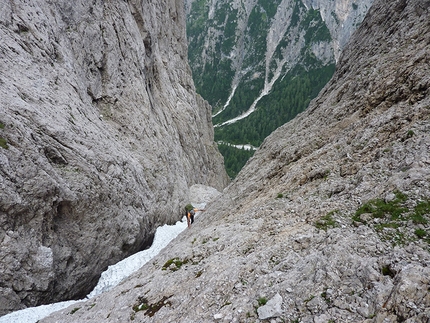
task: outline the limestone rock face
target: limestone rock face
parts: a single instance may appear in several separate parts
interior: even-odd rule
[[[175,241],[132,277],[112,291],[79,305],[80,309],[72,315],[70,307],[41,322],[261,322],[268,317],[271,322],[426,322],[430,320],[430,255],[429,251],[430,191],[430,72],[429,68],[430,20],[430,2],[426,0],[390,1],[376,0],[366,18],[344,53],[333,79],[307,110],[269,136],[231,185],[213,202],[208,205],[193,227],[180,234]],[[266,308],[258,311],[262,299],[267,299],[276,311],[263,316]],[[174,267],[166,267],[171,259],[179,260]]]
[[[213,141],[213,131],[209,105],[196,94],[187,60],[184,11],[182,1],[46,1],[0,0],[0,290],[0,315],[18,308],[68,298],[81,297],[91,290],[99,275],[108,265],[142,248],[151,238],[158,225],[180,219],[183,205],[189,201],[188,188],[194,184],[205,184],[221,190],[228,182],[220,155]]]
[[[352,34],[360,24],[368,10],[373,2],[373,0],[358,1],[350,0],[337,0],[333,1],[315,0],[301,0],[308,7],[320,10],[321,15],[329,30],[332,37],[332,44],[336,61],[338,60],[342,50],[349,40]]]

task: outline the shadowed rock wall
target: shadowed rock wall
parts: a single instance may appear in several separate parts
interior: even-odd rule
[[[102,271],[110,264],[142,248],[151,238],[157,226],[180,218],[183,205],[188,202],[188,187],[199,182],[221,190],[228,182],[221,157],[213,141],[213,132],[209,105],[196,95],[188,64],[184,14],[182,1],[47,1],[1,1],[0,26],[0,270],[0,314],[22,307],[87,295]]]

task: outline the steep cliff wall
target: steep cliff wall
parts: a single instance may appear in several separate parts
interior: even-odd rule
[[[228,183],[221,157],[214,143],[209,104],[196,95],[188,64],[183,5],[181,1],[46,1],[16,1],[0,0],[0,181],[0,314],[21,307],[67,298],[83,296],[91,289],[101,271],[108,265],[142,248],[150,239],[157,225],[180,219],[183,205],[188,202],[188,186],[199,183],[222,189]]]
[[[342,50],[345,46],[353,33],[361,23],[374,0],[359,1],[349,0],[322,1],[318,0],[301,0],[308,8],[312,8],[319,11],[330,32],[332,39],[331,43],[336,61],[338,60]]]
[[[430,318],[430,255],[429,251],[430,233],[430,66],[430,0],[376,0],[358,31],[342,56],[333,79],[307,110],[269,136],[236,179],[196,222],[195,226],[183,233],[167,248],[126,282],[114,290],[79,306],[79,310],[70,316],[70,308],[42,322],[269,322],[427,322]]]

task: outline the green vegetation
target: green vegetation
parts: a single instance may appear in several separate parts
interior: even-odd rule
[[[208,20],[209,12],[209,6],[206,0],[197,0],[192,3],[190,16],[187,20],[187,36],[189,41],[188,56],[193,73],[197,92],[204,98],[214,107],[219,103],[225,102],[228,97],[234,73],[231,68],[231,61],[228,57],[233,47],[237,41],[236,37],[237,21],[237,10],[233,10],[228,3],[224,3],[221,7],[218,7],[213,18]],[[207,53],[208,57],[202,61],[201,53],[205,45],[205,38],[210,28],[215,29],[220,31],[217,39],[213,39],[215,43],[215,48],[211,48]]]
[[[366,223],[366,221],[360,218],[360,215],[367,213],[372,214],[372,218],[383,218],[387,216],[392,220],[396,220],[400,218],[403,213],[407,211],[407,208],[403,207],[403,203],[407,200],[407,196],[397,190],[394,194],[395,194],[396,198],[391,201],[386,202],[386,201],[382,199],[378,199],[372,200],[362,205],[355,213],[354,218],[353,216],[354,221]]]
[[[138,312],[143,310],[147,310],[149,308],[147,299],[143,297],[139,297],[137,303],[131,308],[136,312]]]
[[[171,301],[166,301],[174,295],[169,295],[171,296],[164,296],[157,302],[153,304],[150,304],[147,299],[143,297],[139,297],[135,305],[132,306],[133,311],[137,313],[137,312],[145,310],[145,315],[152,317],[163,307],[169,305],[167,306],[171,306],[172,305]],[[132,316],[132,320],[134,320],[134,316]]]
[[[396,273],[389,267],[391,266],[383,266],[381,269],[381,271],[382,275],[386,276],[390,276],[391,278],[395,278],[394,277]]]
[[[73,309],[70,313],[70,314],[74,314],[76,312],[81,308],[79,307],[77,307]]]
[[[334,210],[322,217],[317,221],[314,224],[316,228],[326,231],[329,229],[327,228],[333,228],[337,226],[337,224],[335,220],[333,218],[333,214],[334,214],[339,211],[338,210]]]
[[[5,148],[3,149],[8,149],[9,147],[7,143],[7,140],[1,137],[0,138],[0,147]],[[0,123],[0,129],[4,129],[5,127],[5,126],[1,121]]]
[[[230,178],[235,178],[236,176],[245,164],[249,158],[253,156],[255,150],[248,150],[235,148],[235,147],[230,145],[224,144],[219,144],[218,147],[220,151],[224,158],[224,162],[227,173]]]
[[[263,297],[260,297],[258,300],[259,307],[260,306],[262,306],[266,304],[267,302],[267,298]]]
[[[420,201],[414,208],[414,212],[411,216],[411,218],[415,224],[428,224],[428,220],[424,217],[425,215],[429,216],[430,214],[430,200]]]
[[[306,108],[332,76],[335,68],[334,64],[325,66],[316,58],[311,49],[314,43],[331,40],[330,33],[317,10],[307,10],[301,1],[296,0],[293,4],[293,14],[285,35],[277,47],[270,64],[269,78],[271,78],[278,62],[283,59],[284,51],[296,42],[289,34],[304,30],[305,45],[297,65],[276,82],[270,93],[259,101],[255,112],[248,117],[233,124],[215,128],[215,141],[236,144],[250,144],[257,147],[274,130],[292,119]],[[239,11],[233,8],[228,2],[217,5],[213,18],[209,19],[209,5],[207,0],[195,0],[192,5],[187,23],[188,49],[189,60],[197,92],[212,105],[214,113],[223,107],[229,96],[236,71],[233,70],[230,53],[242,35],[238,31]],[[264,86],[267,34],[281,0],[266,1],[258,0],[248,18],[245,38],[243,44],[243,60],[241,70],[244,74],[227,108],[213,119],[213,124],[219,124],[237,116],[248,110],[252,103],[256,100]],[[219,149],[224,157],[226,170],[230,177],[234,178],[252,155],[254,151],[246,151],[226,145],[220,145]],[[205,56],[202,55],[209,29],[217,31],[211,39],[211,47],[205,50]]]
[[[380,199],[371,200],[361,206],[355,213],[352,218],[354,222],[360,222],[368,225],[374,228],[377,233],[385,240],[391,241],[395,245],[402,245],[414,241],[421,240],[429,244],[430,242],[430,235],[427,229],[415,227],[418,225],[428,225],[430,216],[430,200],[426,199],[417,203],[413,209],[410,209],[406,206],[411,203],[408,196],[398,191],[394,191],[395,197],[392,201],[387,201]]]
[[[6,140],[4,138],[0,137],[0,147],[5,148],[3,149],[8,149],[9,147]]]
[[[298,114],[306,109],[310,102],[319,92],[331,77],[334,71],[334,65],[330,65],[307,71],[302,67],[297,67],[274,85],[270,96],[263,97],[259,102],[255,112],[245,119],[239,121],[230,125],[215,128],[215,141],[229,142],[235,144],[248,143],[254,146],[258,147],[267,136],[277,128],[282,125],[291,120]],[[236,103],[240,107],[251,103],[243,101],[244,105]],[[234,97],[231,102],[235,104]]]
[[[226,109],[215,117],[213,119],[213,124],[218,124],[231,119],[247,111],[247,110],[257,98],[260,94],[258,89],[262,89],[264,85],[264,81],[261,77],[256,79],[243,81],[239,86],[229,104],[228,109]],[[253,73],[257,72],[254,69]],[[263,70],[259,73],[262,74]]]
[[[423,239],[427,234],[427,232],[423,229],[417,229],[416,228],[415,233],[419,239]]]
[[[315,97],[330,78],[334,71],[334,65],[323,66],[313,70],[307,71],[302,67],[297,67],[289,73],[280,81],[275,84],[270,96],[263,97],[260,101],[255,112],[248,117],[233,124],[215,128],[215,140],[234,144],[249,143],[254,146],[258,147],[267,136],[277,128],[291,120],[298,114],[306,109],[310,101]],[[218,146],[221,153],[224,157],[225,163],[225,167],[229,176],[234,178],[254,152],[242,150],[223,144]],[[232,107],[239,107],[250,106],[252,102],[246,100],[245,94],[241,95],[239,94],[231,100]],[[214,119],[214,124],[219,117],[219,121],[224,119],[222,112],[218,117]],[[234,111],[229,108],[227,111]],[[234,117],[233,114],[228,117]]]
[[[173,258],[169,260],[163,265],[162,270],[165,270],[169,269],[172,271],[176,271],[180,269],[184,264],[188,263],[189,260],[187,259],[182,260],[178,258]]]
[[[324,292],[321,293],[321,299],[322,297],[329,306],[332,302],[331,298],[327,295],[327,289],[325,289]]]
[[[331,41],[331,36],[329,30],[325,24],[322,20],[320,12],[318,10],[310,9],[307,13],[306,17],[301,23],[301,27],[306,31],[305,38],[306,42],[308,45],[313,42],[324,41]]]

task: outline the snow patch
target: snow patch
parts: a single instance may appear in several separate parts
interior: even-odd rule
[[[78,308],[78,303],[94,297],[115,287],[123,280],[138,270],[160,252],[164,248],[180,233],[187,228],[187,223],[185,216],[174,225],[164,225],[157,228],[153,242],[150,248],[137,253],[109,267],[106,271],[102,273],[99,282],[91,293],[87,295],[87,299],[66,301],[52,304],[39,306],[17,311],[4,316],[0,317],[0,323],[34,323],[48,316],[52,313],[64,309],[76,303]],[[213,188],[198,184],[190,187],[190,200],[193,206],[199,209],[204,209],[207,202],[222,193]],[[48,260],[46,264],[50,264],[49,256],[52,252],[48,247],[40,248],[41,254],[45,255]],[[196,212],[196,217],[198,217],[200,212]]]

